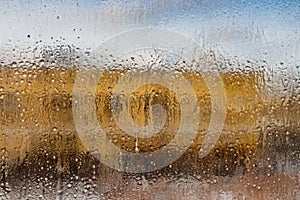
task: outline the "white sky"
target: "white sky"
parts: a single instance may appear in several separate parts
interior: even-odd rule
[[[151,1],[155,3],[145,5],[140,3],[130,2],[123,3],[119,1],[114,1],[107,3],[99,3],[96,5],[87,4],[57,3],[59,1],[47,1],[43,4],[31,3],[29,4],[24,1],[4,1],[0,6],[0,47],[6,46],[12,44],[25,47],[34,45],[36,41],[42,40],[44,44],[52,44],[54,39],[65,38],[65,42],[83,48],[90,47],[95,48],[115,34],[128,30],[141,27],[159,27],[179,31],[186,35],[205,47],[217,50],[226,56],[235,56],[252,59],[263,59],[274,63],[283,61],[296,62],[299,64],[300,58],[300,22],[294,21],[288,21],[289,13],[279,13],[265,16],[262,14],[256,13],[254,8],[248,15],[243,15],[243,11],[235,13],[228,13],[228,8],[217,7],[215,12],[207,2],[199,12],[184,10],[179,10],[185,8],[181,5],[167,3],[166,1]],[[188,2],[185,4],[192,6]],[[208,12],[206,7],[210,9]],[[30,34],[30,38],[26,37]],[[183,1],[178,1],[179,4]]]

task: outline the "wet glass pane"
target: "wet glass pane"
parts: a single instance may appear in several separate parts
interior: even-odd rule
[[[0,6],[0,199],[151,199],[155,200],[182,199],[300,199],[300,92],[299,88],[300,78],[300,4],[298,0],[280,1],[273,0],[231,1],[151,0],[137,1],[55,0],[31,1],[3,0]]]

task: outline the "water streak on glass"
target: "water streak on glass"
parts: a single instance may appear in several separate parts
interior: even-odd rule
[[[149,0],[107,1],[55,0],[33,1],[3,0],[0,8],[0,199],[249,199],[300,199],[300,88],[300,12],[300,4],[298,0],[233,1]],[[213,136],[208,134],[212,116],[221,122],[224,116],[224,123],[214,125],[222,128],[219,136],[215,142]],[[198,155],[206,141],[211,141],[212,149],[202,157]],[[100,127],[105,136],[101,143],[96,127]],[[169,153],[153,153],[166,147]],[[135,38],[125,37],[127,33],[137,33]],[[180,130],[185,137],[176,137]],[[158,30],[162,32],[156,37],[152,37]],[[132,85],[138,86],[129,94]],[[131,157],[142,155],[140,160]],[[82,130],[88,134],[83,138]],[[192,55],[189,59],[182,55]],[[93,108],[92,112],[84,108]],[[121,49],[132,49],[125,52]]]

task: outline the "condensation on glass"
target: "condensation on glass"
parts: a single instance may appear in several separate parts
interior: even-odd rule
[[[267,0],[263,1],[157,1],[80,1],[67,0],[61,1],[5,1],[0,6],[0,199],[211,199],[300,199],[300,137],[299,120],[300,92],[299,88],[300,58],[300,4],[298,0],[280,1]]]

